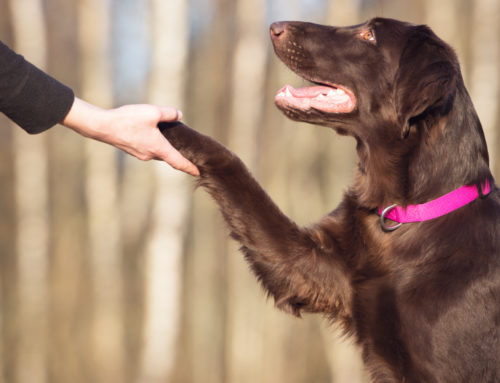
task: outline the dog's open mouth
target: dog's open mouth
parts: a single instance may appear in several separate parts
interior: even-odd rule
[[[307,112],[313,109],[324,112],[337,114],[342,113],[349,113],[353,111],[356,105],[356,100],[352,91],[345,87],[339,86],[330,86],[318,85],[296,89],[289,85],[287,85],[279,90],[275,98],[275,102],[278,107],[282,109],[294,109]]]

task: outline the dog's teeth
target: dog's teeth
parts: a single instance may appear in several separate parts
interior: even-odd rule
[[[337,94],[345,94],[345,91],[342,89],[337,88]]]
[[[335,96],[336,94],[336,92],[332,89],[328,92],[328,96],[331,97]]]
[[[322,94],[319,95],[315,98],[318,100],[322,100],[326,99],[326,96]]]
[[[292,97],[292,95],[288,87],[287,86],[285,93],[286,96],[288,97]]]
[[[285,97],[285,92],[281,91],[283,92],[281,92],[276,96],[279,97]]]

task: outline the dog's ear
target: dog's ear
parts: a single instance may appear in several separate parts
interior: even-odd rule
[[[426,26],[415,27],[415,31],[408,41],[400,59],[399,67],[396,77],[396,91],[395,98],[398,117],[402,137],[406,137],[409,133],[412,118],[422,115],[426,111],[438,109],[446,105],[447,101],[454,95],[457,83],[458,73],[458,61],[455,54],[451,48],[443,42]]]

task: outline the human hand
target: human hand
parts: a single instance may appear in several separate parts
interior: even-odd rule
[[[196,166],[182,156],[168,141],[161,133],[157,126],[159,122],[171,122],[180,120],[182,116],[180,112],[174,108],[144,104],[136,105],[128,105],[108,110],[98,108],[75,97],[75,101],[67,116],[63,119],[62,124],[85,136],[110,144],[143,161],[154,159],[163,160],[174,168],[195,176],[199,176],[199,172]]]

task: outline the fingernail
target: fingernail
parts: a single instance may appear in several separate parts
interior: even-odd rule
[[[177,111],[177,120],[180,121],[182,119],[183,115],[182,111],[178,110]]]

